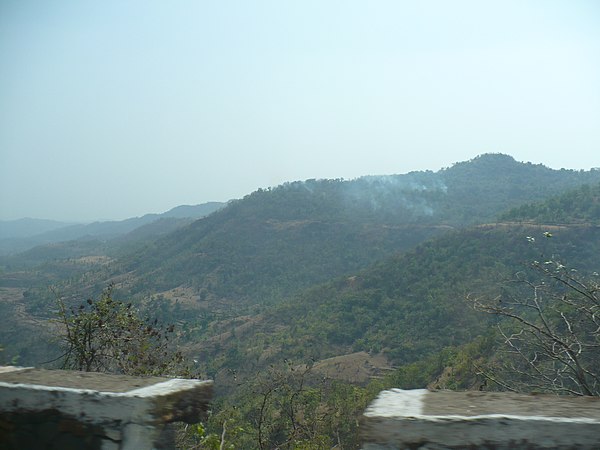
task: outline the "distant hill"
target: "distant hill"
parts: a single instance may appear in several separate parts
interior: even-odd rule
[[[161,218],[202,218],[224,207],[227,203],[219,202],[209,202],[197,205],[184,205],[178,206],[164,213],[157,215]]]
[[[120,269],[137,275],[135,291],[156,292],[183,285],[191,287],[205,298],[262,303],[280,299],[310,286],[344,274],[355,272],[395,253],[409,250],[425,240],[450,230],[478,223],[493,222],[501,212],[528,202],[544,199],[585,183],[600,182],[600,171],[553,170],[541,165],[517,162],[509,155],[487,154],[439,171],[413,172],[404,175],[368,176],[353,180],[311,180],[289,183],[270,189],[261,189],[229,204],[211,216],[180,229],[120,259]]]
[[[7,221],[0,221],[0,242],[9,239],[30,237],[48,232],[61,228],[73,225],[72,223],[41,219],[25,218]]]
[[[44,238],[48,239],[52,242],[66,241],[88,236],[109,238],[128,233],[139,227],[153,222],[161,218],[202,218],[223,207],[226,204],[217,202],[212,202],[204,204],[192,206],[180,206],[160,214],[149,214],[139,217],[131,218],[119,221],[113,221],[95,222],[90,224],[80,225],[75,225],[50,231],[44,234]]]
[[[498,154],[485,154],[468,161],[458,163],[437,173],[448,188],[446,201],[441,205],[440,216],[457,224],[471,224],[482,223],[494,220],[500,212],[527,203],[538,202],[585,184],[594,184],[600,182],[600,170],[594,169],[588,171],[563,169],[557,170],[550,169],[541,164],[524,163],[518,162],[508,155]]]
[[[147,214],[141,217],[137,217],[119,221],[112,221],[96,222],[89,224],[67,224],[58,222],[29,219],[7,222],[0,222],[0,230],[5,229],[5,233],[0,240],[0,255],[23,252],[38,245],[52,244],[84,238],[88,239],[95,238],[104,240],[111,239],[127,234],[142,226],[150,224],[160,219],[167,218],[183,219],[187,218],[196,219],[206,216],[223,207],[226,203],[210,202],[194,206],[186,205],[176,207],[164,213],[158,214]],[[19,226],[24,226],[21,231]],[[188,222],[181,222],[182,225]],[[38,234],[37,230],[42,230]]]

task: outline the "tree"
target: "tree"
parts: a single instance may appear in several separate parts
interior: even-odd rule
[[[600,396],[600,288],[597,272],[586,276],[552,258],[545,262],[533,261],[530,271],[520,272],[504,291],[490,302],[489,298],[472,298],[475,308],[508,320],[499,320],[498,329],[504,344],[504,349],[488,368],[480,370],[483,376],[505,389],[516,391],[539,391],[579,395]]]
[[[313,372],[313,364],[296,364],[287,359],[251,376],[240,384],[240,389],[228,398],[218,399],[205,429],[200,429],[200,434],[193,429],[189,430],[197,444],[191,448],[216,450],[217,448],[303,450],[330,448],[358,448],[358,420],[371,398],[364,388],[326,378]]]
[[[58,298],[58,310],[56,322],[63,328],[61,338],[64,351],[62,358],[62,368],[73,370],[141,375],[160,375],[172,373],[183,360],[181,352],[172,350],[170,340],[174,333],[174,326],[160,326],[156,320],[152,321],[142,319],[136,309],[130,304],[126,304],[113,298],[113,285],[103,291],[99,299],[88,299],[86,303],[69,309],[62,298]]]
[[[258,374],[256,378],[248,387],[249,406],[246,416],[251,428],[251,434],[253,438],[255,448],[263,449],[276,448],[286,449],[299,448],[323,448],[328,447],[329,438],[324,432],[324,423],[325,411],[321,408],[322,404],[323,388],[318,384],[308,382],[312,369],[312,363],[305,365],[296,365],[287,360],[283,364],[269,367],[265,372]]]

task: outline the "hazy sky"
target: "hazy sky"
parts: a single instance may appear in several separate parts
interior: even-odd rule
[[[306,178],[350,178],[370,174],[387,174],[445,167],[485,152],[511,153],[517,160],[541,163],[554,168],[588,168],[600,166],[600,1],[592,0],[477,0],[253,1],[0,0],[0,219],[31,217],[67,220],[119,219],[169,209],[177,205],[236,199],[259,188]]]

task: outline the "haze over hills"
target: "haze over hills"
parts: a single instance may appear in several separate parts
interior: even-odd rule
[[[272,189],[261,189],[226,205],[215,203],[191,207],[179,207],[161,215],[152,214],[119,222],[106,222],[62,228],[42,236],[50,242],[79,238],[79,244],[73,242],[34,249],[6,260],[5,264],[29,266],[46,261],[81,257],[92,251],[98,256],[118,257],[118,263],[103,268],[104,276],[108,278],[127,272],[135,278],[124,294],[159,292],[181,286],[191,287],[199,295],[212,299],[229,298],[251,303],[275,301],[316,283],[363,268],[394,253],[408,250],[424,240],[452,229],[496,220],[497,215],[512,207],[543,199],[580,185],[600,181],[600,171],[552,170],[540,164],[520,163],[508,155],[486,154],[435,172],[413,172],[403,175],[367,176],[353,180],[310,180],[288,183]],[[202,220],[164,220],[194,214],[202,216],[219,209]],[[135,249],[128,244],[139,242]]]
[[[0,221],[0,255],[22,252],[37,245],[48,244],[86,238],[111,239],[131,232],[137,228],[150,224],[160,219],[197,219],[205,216],[217,210],[226,204],[219,202],[210,202],[198,205],[182,205],[160,214],[147,214],[141,217],[137,217],[119,221],[105,221],[86,224],[76,224],[40,219],[22,219],[11,221]],[[170,221],[173,230],[176,221]],[[181,222],[182,225],[187,222]]]
[[[581,171],[553,170],[540,165],[518,163],[508,155],[488,154],[437,172],[421,172],[381,177],[365,177],[354,180],[312,180],[290,183],[268,190],[260,190],[230,204],[220,211],[160,239],[140,251],[123,257],[121,270],[136,274],[136,285],[159,291],[186,285],[210,298],[226,298],[260,303],[281,298],[316,283],[363,268],[394,253],[408,250],[424,240],[456,228],[493,221],[501,212],[529,201],[540,200],[585,183],[600,182],[600,171]]]
[[[7,271],[0,279],[1,285],[24,288],[38,285],[38,290],[31,293],[31,305],[44,303],[43,283],[54,283],[59,289],[83,295],[95,295],[110,282],[115,282],[117,295],[142,304],[157,298],[170,299],[176,289],[182,290],[185,308],[232,317],[280,303],[315,285],[340,276],[350,276],[382,260],[409,251],[428,239],[475,224],[495,221],[498,215],[510,208],[547,198],[584,184],[600,182],[600,171],[553,170],[538,164],[516,162],[511,156],[497,154],[486,154],[435,172],[430,171],[380,177],[368,176],[353,180],[311,180],[289,183],[270,189],[262,189],[232,202],[212,214],[181,227],[162,218],[107,243],[93,239],[43,246],[4,260],[6,267],[31,267],[44,263],[33,279],[27,270],[18,274]],[[92,229],[103,230],[129,229],[136,220],[121,223],[91,224]],[[137,236],[141,239],[135,247],[127,244]]]
[[[23,238],[30,237],[61,228],[73,225],[73,223],[62,222],[58,221],[42,219],[24,218],[14,220],[0,221],[0,239],[3,240],[13,238]]]
[[[507,155],[490,154],[440,170],[380,177],[368,176],[353,180],[309,180],[258,190],[198,220],[161,218],[108,241],[84,239],[37,247],[6,259],[0,275],[0,314],[7,319],[0,333],[5,359],[19,358],[19,363],[35,365],[58,356],[47,321],[53,314],[57,291],[68,305],[77,306],[112,283],[114,296],[140,308],[148,317],[177,324],[180,334],[179,345],[201,375],[215,379],[218,396],[217,409],[244,414],[256,404],[255,393],[243,388],[273,368],[308,363],[319,378],[336,379],[347,401],[358,407],[356,395],[389,387],[451,386],[463,389],[474,388],[478,376],[472,365],[493,361],[497,349],[492,325],[499,319],[476,312],[466,300],[469,294],[500,299],[517,272],[527,273],[532,261],[556,258],[584,273],[597,272],[600,242],[600,171],[552,170],[541,165],[519,163]]]
[[[511,389],[481,375],[510,361],[500,345],[513,335],[531,336],[494,313],[525,300],[551,299],[549,320],[534,318],[571,334],[543,349],[561,350],[566,368],[544,352],[531,354],[558,371],[528,389],[518,369],[506,378],[528,393],[549,381],[569,393],[600,394],[600,162],[600,26],[600,6],[591,0],[542,2],[409,1],[357,2],[246,2],[145,2],[143,10],[134,2],[40,2],[8,0],[0,3],[0,53],[6,63],[0,73],[0,219],[38,218],[0,224],[0,364],[101,371],[125,374],[213,378],[216,395],[206,422],[185,427],[185,448],[358,450],[360,416],[374,395],[387,388]],[[543,270],[579,277],[595,291],[591,297],[562,285]],[[591,374],[593,379],[577,392],[572,383]],[[581,352],[592,365],[568,364]],[[171,207],[210,200],[225,203],[190,206]],[[583,297],[591,302],[587,309],[572,305]],[[580,316],[592,311],[589,323]],[[471,296],[483,300],[478,309]]]

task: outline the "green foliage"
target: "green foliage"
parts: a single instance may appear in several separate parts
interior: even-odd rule
[[[359,351],[384,354],[393,365],[403,367],[423,361],[445,348],[458,348],[470,343],[479,336],[485,336],[497,320],[473,310],[465,299],[470,294],[494,298],[502,293],[502,280],[511,280],[514,273],[526,267],[527,262],[540,257],[540,252],[577,260],[581,269],[594,267],[600,247],[600,229],[579,227],[557,230],[553,239],[545,238],[542,229],[525,226],[486,226],[456,232],[423,244],[413,251],[387,260],[352,277],[344,277],[302,293],[263,313],[247,332],[243,331],[220,347],[205,347],[212,366],[209,373],[216,373],[223,367],[235,369],[241,374],[286,359],[302,360],[311,359],[318,360]],[[424,370],[420,366],[411,373],[415,385],[422,387],[424,382],[441,375],[434,370]],[[535,238],[540,246],[532,246],[527,238]],[[447,381],[448,388],[457,385]],[[458,363],[452,363],[455,371]]]
[[[238,449],[320,449],[337,447],[346,449],[358,448],[358,420],[371,398],[366,389],[340,382],[321,378],[313,374],[311,365],[295,364],[288,361],[270,367],[253,375],[232,394],[217,401],[204,433],[215,443],[219,435],[221,444]]]
[[[446,347],[438,352],[432,353],[415,362],[401,366],[382,380],[378,385],[382,388],[418,389],[423,388],[461,390],[476,389],[481,387],[484,383],[484,379],[480,374],[480,366],[492,356],[496,349],[496,341],[494,332],[489,332],[483,336],[479,336],[469,343],[458,347]]]
[[[183,359],[182,354],[171,349],[169,341],[174,332],[174,326],[163,327],[158,325],[157,321],[142,320],[133,306],[113,299],[111,286],[102,293],[98,300],[88,299],[87,304],[67,309],[63,300],[58,299],[59,308],[57,322],[63,329],[62,341],[64,349],[62,367],[66,369],[100,372],[119,373],[134,375],[162,375],[174,372]]]
[[[0,365],[11,365],[15,366],[18,365],[19,357],[18,355],[14,356],[9,360],[5,360],[4,357],[4,348],[1,344],[0,347]]]
[[[440,172],[448,188],[448,198],[443,209],[443,214],[453,218],[454,223],[472,224],[492,221],[502,211],[530,202],[543,200],[586,183],[597,183],[600,179],[600,171],[552,170],[540,164],[524,163],[517,162],[511,156],[500,154],[485,154],[468,161],[458,163]]]
[[[447,346],[464,344],[485,331],[489,323],[476,313],[465,308],[464,297],[469,290],[481,286],[491,289],[497,279],[511,271],[510,267],[519,264],[528,247],[525,239],[514,236],[501,229],[478,229],[454,233],[422,245],[413,251],[386,261],[353,277],[341,279],[306,292],[267,312],[268,322],[285,323],[289,325],[272,338],[277,342],[288,342],[282,352],[272,357],[304,358],[311,357],[319,359],[360,350],[377,353],[383,351],[396,365],[409,363]]]
[[[586,184],[576,189],[567,192],[561,195],[551,198],[544,202],[530,203],[521,206],[511,210],[500,216],[500,220],[515,221],[527,221],[548,224],[573,224],[575,223],[600,225],[600,184],[596,184],[591,186]]]

